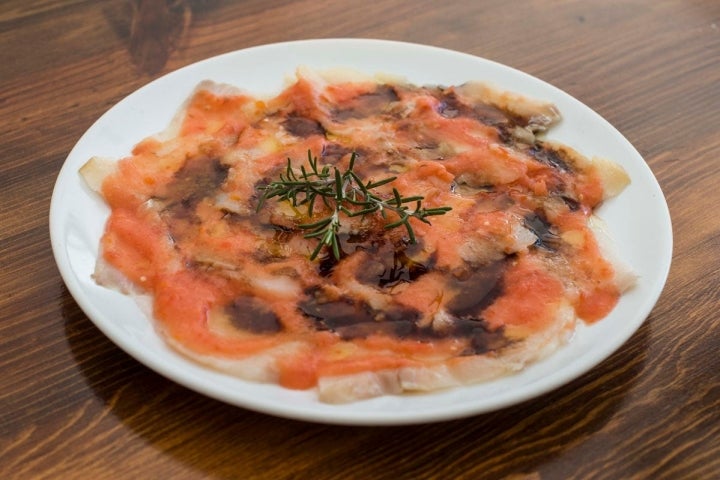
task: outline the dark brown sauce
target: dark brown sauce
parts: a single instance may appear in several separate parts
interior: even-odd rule
[[[346,297],[334,300],[325,299],[320,289],[310,290],[305,299],[299,303],[299,310],[312,320],[312,324],[317,330],[333,332],[345,341],[375,335],[389,336],[404,340],[412,340],[427,342],[442,338],[466,339],[468,343],[462,355],[480,354],[503,348],[510,343],[502,329],[493,329],[480,317],[459,318],[453,317],[450,324],[445,323],[440,331],[431,325],[421,327],[417,324],[421,317],[420,312],[408,307],[395,305],[383,310],[374,310],[365,302],[358,302]]]
[[[474,268],[469,268],[457,275],[453,275],[448,283],[449,288],[458,292],[446,305],[446,310],[452,315],[459,318],[479,317],[482,311],[490,305],[497,298],[502,294],[503,290],[502,278],[506,268],[507,259]]]
[[[420,254],[423,250],[421,240],[412,245],[401,240],[393,243],[384,237],[386,230],[380,226],[376,226],[376,231],[370,230],[350,236],[340,236],[341,252],[365,251],[371,257],[364,269],[356,273],[356,279],[362,283],[383,289],[389,289],[401,283],[414,281],[432,269],[435,262],[435,254],[423,259]]]
[[[352,153],[352,150],[342,145],[335,143],[328,142],[324,144],[320,155],[321,159],[321,163],[325,165],[333,165],[337,163],[345,156]]]
[[[371,335],[384,335],[406,340],[429,341],[441,338],[467,339],[467,351],[462,354],[482,353],[504,347],[509,343],[501,330],[492,331],[482,318],[482,311],[499,297],[503,292],[502,278],[506,265],[506,259],[486,265],[469,267],[462,275],[447,275],[451,279],[445,287],[456,295],[446,304],[446,310],[450,317],[439,330],[431,325],[421,327],[417,324],[422,315],[417,310],[394,303],[382,310],[375,310],[364,302],[359,302],[347,297],[337,298],[328,298],[320,287],[310,289],[299,306],[300,311],[311,320],[315,329],[333,331],[342,339],[366,338]],[[403,282],[411,283],[435,268],[434,254],[423,263],[417,260],[421,246],[393,245],[375,238],[373,244],[367,238],[363,246],[370,255],[367,264],[356,273],[357,280],[386,292]],[[319,268],[331,271],[338,262],[331,254],[319,261]]]
[[[422,263],[409,257],[404,249],[395,249],[391,265],[386,265],[382,273],[377,281],[377,285],[382,288],[392,287],[404,282],[413,282],[431,269],[435,259],[428,263]]]
[[[237,329],[254,333],[276,333],[282,331],[282,325],[279,319],[272,311],[255,299],[250,297],[240,297],[225,307],[225,311],[229,318],[232,325]]]
[[[188,159],[180,170],[176,172],[173,179],[168,185],[162,199],[166,202],[167,210],[172,216],[180,218],[191,218],[194,214],[194,209],[202,199],[213,195],[225,181],[228,175],[229,167],[221,162],[219,158],[210,158],[203,156],[196,156]]]
[[[437,112],[442,116],[449,119],[460,117],[473,117],[473,109],[468,105],[460,101],[460,100],[454,92],[442,89],[438,89],[436,95],[440,102],[437,108]]]
[[[349,106],[345,108],[335,110],[332,114],[333,119],[337,121],[342,121],[350,119],[358,119],[380,114],[387,110],[392,102],[397,102],[400,98],[394,86],[388,85],[379,85],[374,91],[361,94],[349,101]]]
[[[497,351],[510,345],[511,341],[505,336],[503,328],[492,330],[484,320],[480,319],[461,319],[457,321],[457,331],[456,335],[469,338],[470,342],[468,347],[463,353],[463,355],[475,355],[487,353],[493,351]]]
[[[502,127],[511,129],[517,125],[525,126],[528,122],[528,120],[513,114],[496,106],[482,102],[478,102],[473,104],[468,104],[459,99],[456,93],[451,90],[439,89],[434,91],[436,96],[440,102],[437,108],[438,113],[445,118],[467,117],[477,120],[485,125],[496,127]]]
[[[528,151],[531,157],[538,161],[555,169],[558,169],[567,172],[573,172],[572,160],[565,155],[562,151],[556,150],[540,142],[536,142]]]
[[[562,242],[561,237],[557,234],[557,230],[548,220],[543,212],[538,210],[527,214],[524,219],[524,225],[536,235],[537,239],[534,246],[538,248],[542,248],[551,251],[556,251]]]
[[[298,306],[302,313],[316,320],[315,327],[320,330],[333,330],[351,325],[362,323],[375,322],[375,312],[366,304],[357,302],[352,299],[344,297],[337,299],[327,298],[321,288],[314,288],[308,294],[306,299],[300,302]]]
[[[576,200],[568,196],[564,195],[560,197],[566,205],[569,209],[569,210],[574,212],[579,210],[580,206],[580,203]]]
[[[304,138],[314,135],[325,136],[326,130],[319,121],[306,117],[290,115],[282,123],[283,128],[289,133],[297,137]]]

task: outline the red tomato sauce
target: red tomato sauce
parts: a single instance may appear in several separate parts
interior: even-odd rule
[[[220,95],[202,90],[191,98],[175,138],[143,140],[105,181],[101,190],[112,211],[102,241],[103,259],[152,296],[159,330],[183,350],[229,359],[243,359],[285,345],[289,349],[276,357],[277,382],[291,389],[311,388],[322,377],[436,364],[461,356],[503,353],[503,348],[551,327],[562,307],[571,306],[580,318],[593,323],[608,315],[620,297],[611,264],[604,259],[586,221],[604,196],[598,173],[538,140],[531,144],[512,135],[530,121],[495,105],[459,99],[454,89],[363,82],[322,87],[303,77],[273,99],[259,99],[243,94]],[[287,171],[288,158],[297,176],[309,153],[325,168],[347,169],[354,154],[357,175],[372,181],[393,176],[392,183],[376,188],[379,198],[392,199],[394,187],[403,196],[421,195],[424,208],[448,206],[453,209],[428,221],[410,220],[417,242],[411,243],[406,227],[385,228],[400,217],[389,209],[383,214],[352,216],[340,213],[345,226],[338,231],[339,259],[327,248],[311,261],[318,240],[305,237],[305,225],[328,215],[330,203],[317,202],[311,216],[306,204],[268,198],[261,206],[262,188]]]

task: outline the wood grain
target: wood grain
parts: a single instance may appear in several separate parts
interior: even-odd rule
[[[720,134],[720,4],[714,0],[585,2],[577,0],[504,2],[464,0],[448,2],[390,0],[385,2],[246,0],[105,1],[6,0],[0,4],[0,314],[0,478],[314,478],[373,478],[720,479],[720,259],[719,170]],[[142,366],[117,348],[93,326],[66,290],[55,267],[48,236],[48,210],[53,184],[66,155],[85,130],[114,103],[154,78],[203,58],[244,47],[279,41],[322,37],[373,37],[432,44],[486,57],[529,72],[576,96],[615,125],[641,152],[661,184],[671,211],[675,237],[674,263],[664,292],[644,325],[620,350],[584,376],[540,398],[485,415],[439,424],[383,428],[338,427],[284,420],[228,406],[180,387]]]

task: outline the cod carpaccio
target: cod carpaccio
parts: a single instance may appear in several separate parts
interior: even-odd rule
[[[339,403],[388,394],[434,390],[483,381],[514,372],[554,351],[571,337],[578,321],[597,322],[607,315],[634,280],[632,272],[613,255],[594,210],[605,200],[620,193],[630,180],[622,168],[610,160],[587,158],[570,148],[538,136],[561,118],[555,106],[472,81],[458,86],[417,86],[393,77],[364,76],[356,72],[318,72],[301,68],[278,96],[263,99],[229,86],[206,82],[200,84],[165,132],[140,141],[125,159],[91,158],[80,173],[111,207],[94,276],[96,282],[132,295],[150,295],[156,329],[174,349],[209,367],[253,381],[270,382],[292,389],[316,389],[320,401]],[[309,206],[312,189],[296,190],[294,195],[266,195],[272,185],[310,179],[315,189],[338,187],[346,197],[330,198],[321,191]],[[328,238],[307,234],[333,219]],[[350,169],[353,186],[335,184]],[[367,197],[371,192],[379,208],[367,211]],[[419,210],[436,210],[436,215],[420,218]]]

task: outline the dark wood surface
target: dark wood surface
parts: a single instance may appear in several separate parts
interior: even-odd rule
[[[182,1],[2,0],[0,10],[0,478],[309,478],[375,478],[720,479],[720,106],[720,4],[715,0],[657,1],[389,1],[379,2],[306,0]],[[69,150],[93,121],[120,99],[158,76],[206,57],[258,44],[317,37],[373,37],[437,45],[496,60],[538,76],[577,97],[615,125],[641,152],[664,189],[673,220],[675,239],[673,265],[665,290],[646,322],[620,350],[584,376],[544,396],[500,411],[457,421],[405,427],[337,427],[273,418],[211,400],[168,381],[132,359],[103,336],[80,310],[62,283],[49,246],[48,211],[54,180]]]

